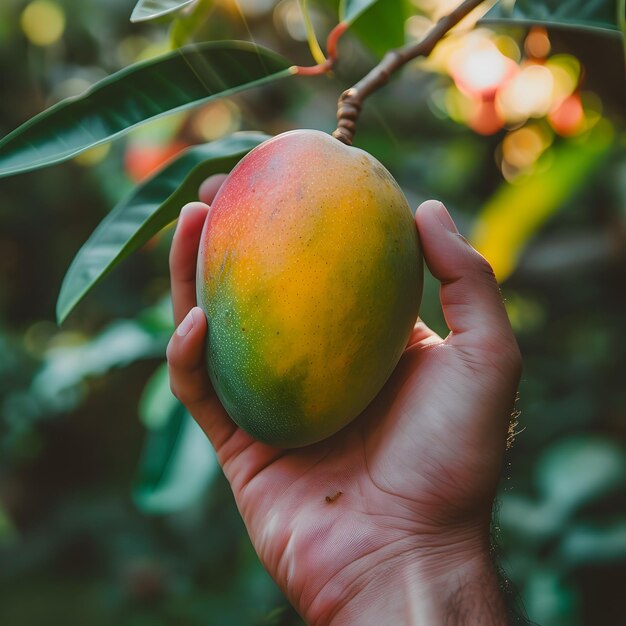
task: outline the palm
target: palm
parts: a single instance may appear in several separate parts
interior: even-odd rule
[[[333,585],[359,585],[380,562],[402,557],[409,543],[435,526],[450,525],[480,503],[491,499],[501,455],[485,460],[483,438],[504,438],[503,428],[496,433],[479,432],[469,427],[484,383],[453,347],[447,346],[423,327],[417,340],[406,350],[396,372],[370,407],[350,426],[325,442],[303,449],[284,452],[254,441],[240,429],[234,429],[218,451],[252,540],[263,563],[277,581],[283,581],[284,591],[305,613],[316,614],[328,603],[324,594],[333,594]],[[460,389],[468,409],[463,416],[455,391]],[[484,406],[487,412],[507,408]]]

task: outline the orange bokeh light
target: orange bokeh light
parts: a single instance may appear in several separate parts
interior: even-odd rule
[[[565,99],[553,110],[548,114],[548,121],[556,133],[563,136],[571,136],[576,134],[585,128],[585,117],[582,103],[579,94],[575,93]]]

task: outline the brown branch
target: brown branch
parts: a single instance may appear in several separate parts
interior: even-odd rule
[[[421,41],[416,44],[402,48],[388,51],[378,65],[356,84],[342,93],[339,99],[337,116],[338,122],[337,128],[332,134],[335,138],[350,146],[356,130],[356,123],[362,108],[365,99],[388,82],[392,74],[410,61],[421,56],[427,57],[439,42],[457,24],[485,0],[466,0],[449,14],[441,18]]]

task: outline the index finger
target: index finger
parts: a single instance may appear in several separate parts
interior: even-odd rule
[[[207,178],[200,186],[198,193],[201,202],[192,202],[182,208],[175,233],[170,253],[170,267],[171,287],[174,316],[176,327],[185,316],[196,304],[195,282],[196,272],[197,254],[203,225],[209,210],[209,206],[226,178],[227,174],[217,174]]]
[[[200,201],[210,205],[213,201],[217,193],[227,177],[227,174],[217,174],[207,178],[200,186],[198,193]]]
[[[178,326],[185,316],[196,304],[196,269],[198,249],[204,222],[209,211],[209,205],[199,202],[193,202],[184,206],[181,211],[172,243],[169,262],[170,266],[171,291],[175,325]]]

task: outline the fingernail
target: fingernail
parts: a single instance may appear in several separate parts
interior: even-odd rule
[[[438,218],[442,226],[451,233],[458,234],[459,232],[454,222],[449,213],[445,207],[442,202],[438,202],[435,210]]]
[[[179,215],[178,221],[179,225],[180,223],[185,216],[190,210],[192,206],[192,204],[190,203],[186,203],[181,209]]]
[[[177,335],[181,337],[185,337],[192,329],[194,325],[193,313],[193,309],[189,311],[189,312],[180,324],[176,330]]]

